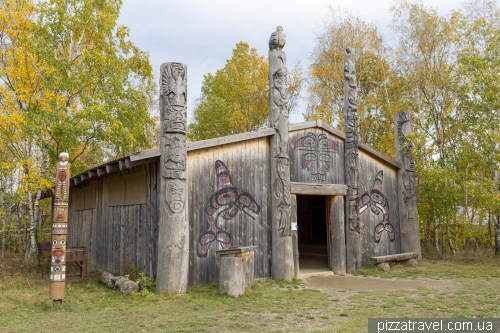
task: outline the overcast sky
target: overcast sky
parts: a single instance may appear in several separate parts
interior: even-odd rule
[[[124,0],[119,23],[130,28],[130,39],[141,49],[149,53],[155,75],[159,75],[159,69],[162,63],[175,61],[188,64],[188,115],[191,116],[194,106],[194,100],[200,96],[203,76],[222,68],[231,56],[232,50],[238,42],[243,41],[256,48],[259,54],[267,56],[269,37],[278,25],[282,26],[287,38],[284,50],[287,54],[289,70],[300,58],[305,73],[309,62],[309,57],[315,42],[315,31],[329,13],[329,6],[346,9],[363,17],[368,21],[375,22],[383,34],[390,37],[388,26],[391,20],[390,12],[391,0],[352,0],[348,1],[302,0],[254,0],[250,1],[230,0],[184,0],[180,1],[162,0]],[[434,6],[442,14],[448,13],[450,9],[459,7],[462,1],[444,0],[423,0],[424,4]],[[304,121],[300,113],[291,117],[290,121],[294,123]]]

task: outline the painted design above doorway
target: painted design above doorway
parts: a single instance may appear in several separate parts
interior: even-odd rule
[[[382,221],[375,226],[374,233],[374,237],[375,243],[379,243],[383,232],[387,232],[389,237],[390,242],[394,242],[395,236],[394,226],[389,221],[389,203],[382,191],[383,172],[382,170],[377,173],[374,182],[373,189],[362,194],[358,203],[359,207],[359,212],[360,216],[369,207],[374,214],[379,215],[382,213]]]
[[[326,183],[326,173],[333,168],[333,162],[335,155],[339,154],[338,144],[334,141],[330,139],[324,134],[317,135],[309,131],[306,136],[299,138],[295,143],[294,149],[297,153],[304,152],[301,159],[302,163],[302,170],[306,170],[309,171],[311,176],[310,181],[320,183]]]
[[[219,218],[226,220],[230,220],[234,218],[240,210],[255,220],[255,216],[260,213],[260,207],[255,201],[251,195],[235,187],[232,182],[231,176],[227,167],[221,160],[216,160],[215,166],[217,185],[217,190],[210,198],[205,208],[205,218],[207,230],[200,235],[198,239],[197,252],[198,257],[202,258],[207,256],[210,245],[215,241],[219,244],[220,249],[228,249],[232,244],[232,235],[228,232],[218,227]]]

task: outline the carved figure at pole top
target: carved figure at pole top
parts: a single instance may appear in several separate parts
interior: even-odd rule
[[[280,157],[284,157],[288,158],[288,119],[289,115],[288,106],[287,91],[288,85],[287,80],[288,74],[286,62],[286,53],[282,51],[286,41],[286,37],[281,26],[278,26],[275,32],[272,33],[269,42],[270,84],[270,97],[271,103],[270,107],[271,121],[271,126],[275,128],[278,132],[277,155]]]
[[[169,63],[163,71],[161,82],[161,93],[163,97],[163,102],[162,109],[164,119],[163,132],[177,132],[186,133],[187,129],[187,110],[186,106],[187,96],[187,69],[185,64],[178,63],[172,62],[174,63]]]
[[[354,51],[350,48],[346,48],[345,52],[344,67],[344,101],[345,123],[345,132],[346,136],[345,147],[346,175],[346,184],[348,187],[347,204],[347,208],[349,224],[349,229],[359,233],[360,229],[359,222],[359,208],[357,204],[359,197],[359,170],[358,147],[359,134],[358,129],[357,98],[356,71],[353,59]]]

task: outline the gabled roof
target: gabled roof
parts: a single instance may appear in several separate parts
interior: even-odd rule
[[[158,161],[160,158],[160,148],[156,148],[134,152],[120,158],[106,162],[85,171],[72,177],[70,181],[70,187],[75,186],[130,168],[140,165]],[[200,149],[207,148],[269,136],[273,135],[277,132],[273,127],[260,130],[216,138],[187,143],[187,150],[192,151]],[[305,122],[289,125],[289,132],[300,130],[314,128],[321,128],[342,139],[345,140],[345,134],[339,130],[319,120],[314,120]],[[401,163],[383,154],[365,143],[359,142],[359,148],[383,161],[384,161],[398,168],[402,168]],[[46,198],[52,196],[52,189],[49,189],[43,193],[42,198]]]

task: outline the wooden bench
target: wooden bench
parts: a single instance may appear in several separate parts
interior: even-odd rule
[[[388,264],[385,264],[389,262],[407,261],[412,259],[416,259],[418,258],[418,254],[417,253],[413,253],[409,252],[411,253],[406,253],[387,255],[383,256],[371,257],[371,262],[375,265],[380,265],[386,272],[390,269]],[[411,266],[416,266],[416,260],[413,265]]]
[[[84,281],[87,286],[87,272],[88,252],[88,248],[84,247],[79,248],[66,248],[66,263],[68,267],[71,263],[75,263],[80,269],[80,274],[78,275],[66,276],[69,278],[73,278],[77,277],[80,279],[76,279],[70,280],[74,282],[77,281]],[[44,242],[42,243],[37,243],[38,253],[38,260],[39,268],[42,274],[42,279],[44,275],[43,268],[44,259],[52,256],[52,248],[50,242]]]

